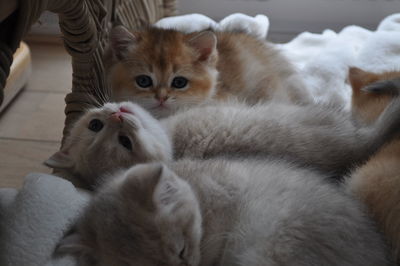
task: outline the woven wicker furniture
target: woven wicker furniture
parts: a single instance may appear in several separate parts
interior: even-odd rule
[[[3,91],[14,53],[23,37],[28,31],[31,25],[36,22],[42,13],[47,10],[58,14],[60,28],[63,35],[65,48],[72,58],[73,78],[71,92],[65,96],[65,109],[66,119],[63,133],[65,137],[72,122],[78,118],[83,111],[89,107],[98,105],[107,97],[109,90],[105,80],[102,58],[105,47],[107,43],[109,29],[116,23],[132,28],[147,23],[153,23],[163,17],[173,15],[176,10],[176,0],[19,0],[0,0],[0,105],[3,100]]]

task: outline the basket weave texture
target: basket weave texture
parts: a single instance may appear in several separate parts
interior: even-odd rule
[[[102,57],[107,44],[109,29],[116,23],[124,25],[130,29],[144,24],[153,23],[163,17],[174,15],[176,11],[176,0],[24,0],[19,1],[17,11],[0,23],[0,105],[3,99],[3,91],[12,61],[12,56],[24,36],[28,31],[31,25],[36,22],[42,13],[47,10],[59,14],[59,25],[63,36],[65,48],[72,58],[72,65],[73,75],[71,92],[66,95],[65,100],[66,104],[65,108],[66,120],[63,134],[65,138],[71,125],[82,113],[86,109],[98,105],[107,99],[110,89],[105,81],[104,68]]]

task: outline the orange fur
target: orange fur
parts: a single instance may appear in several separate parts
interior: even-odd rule
[[[392,247],[396,261],[400,264],[400,139],[395,139],[380,150],[362,166],[354,171],[348,182],[350,191],[363,201],[368,207],[370,212],[384,232]],[[355,68],[351,68],[349,72],[349,80],[353,89],[352,104],[353,113],[365,122],[370,123],[374,121],[388,104],[393,96],[389,95],[369,93],[360,90],[361,88],[377,81],[394,79],[400,77],[400,72],[387,72],[378,74],[368,72]]]
[[[349,81],[352,87],[353,92],[352,97],[352,111],[355,116],[362,121],[368,123],[373,122],[383,111],[388,104],[391,99],[391,95],[384,94],[380,95],[381,94],[368,93],[361,90],[364,87],[372,83],[379,81],[385,80],[389,80],[395,78],[400,77],[400,72],[396,71],[377,73],[368,72],[358,68],[352,67],[349,71]]]
[[[286,58],[270,45],[244,33],[221,32],[213,33],[198,41],[192,41],[205,32],[186,34],[173,30],[149,28],[144,30],[131,33],[135,43],[124,58],[119,60],[115,58],[111,63],[109,78],[113,93],[112,99],[117,101],[126,100],[134,100],[150,111],[157,108],[159,97],[165,97],[167,107],[174,109],[173,104],[181,104],[187,107],[212,99],[223,100],[233,97],[251,104],[270,99],[276,95],[278,90],[288,90],[287,100],[295,102],[301,102],[303,96],[294,87],[304,89],[300,79],[288,86],[284,83],[296,72]],[[135,82],[135,77],[142,74],[149,75],[155,80],[154,85],[147,90],[140,89]],[[188,88],[180,90],[171,87],[171,79],[177,76],[182,76],[188,79]],[[216,46],[213,51],[211,35],[216,37]],[[159,116],[157,112],[152,114]]]

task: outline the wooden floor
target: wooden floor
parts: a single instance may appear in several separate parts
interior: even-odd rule
[[[64,97],[70,91],[72,80],[72,74],[70,58],[61,45],[55,44],[29,44],[32,55],[32,75],[27,85],[4,112],[0,116],[0,187],[20,187],[24,176],[31,172],[39,172],[50,173],[50,170],[41,163],[59,148],[64,122]]]

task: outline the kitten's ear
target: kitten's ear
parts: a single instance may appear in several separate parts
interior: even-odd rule
[[[165,166],[161,165],[160,173],[159,175],[158,182],[155,187],[153,194],[153,200],[158,209],[164,212],[170,212],[179,201],[180,197],[180,192],[182,184],[181,183],[174,173]]]
[[[78,233],[73,233],[64,237],[57,247],[56,250],[57,253],[61,253],[63,254],[67,253],[78,254],[86,254],[90,253],[91,249],[87,246],[82,243],[82,241],[81,237]]]
[[[198,60],[201,61],[206,61],[212,58],[216,53],[217,39],[214,33],[210,31],[204,31],[199,33],[194,36],[188,41],[189,45],[197,50],[199,55]]]
[[[127,199],[126,202],[132,201],[144,208],[148,209],[150,211],[154,210],[155,204],[153,199],[153,195],[156,188],[159,182],[163,172],[163,167],[161,163],[149,163],[135,166],[126,172],[125,180],[121,188],[121,195]]]
[[[125,27],[121,26],[117,26],[113,28],[112,27],[110,34],[109,40],[110,42],[110,46],[113,53],[116,57],[117,59],[121,60],[127,57],[130,51],[133,49],[137,42],[137,37],[127,29]]]
[[[72,168],[74,167],[74,163],[72,159],[68,153],[64,151],[58,151],[55,153],[48,159],[44,162],[45,165],[51,168],[66,169]]]
[[[350,67],[348,75],[348,78],[354,93],[356,93],[360,92],[363,87],[375,81],[376,79],[376,74],[362,70],[362,69],[355,67]]]

